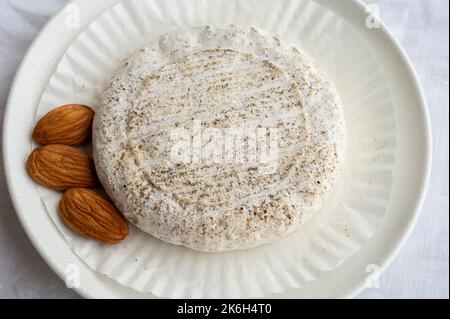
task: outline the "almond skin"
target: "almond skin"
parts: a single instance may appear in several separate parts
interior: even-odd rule
[[[93,188],[98,185],[98,181],[93,160],[88,156],[75,148],[70,146],[60,145],[49,145],[36,148],[29,156],[27,162],[26,167],[29,174],[35,181],[44,186],[56,190],[65,190],[72,187],[80,187]]]
[[[33,132],[32,138],[38,143],[42,145],[59,144],[75,146],[79,146],[89,142],[92,134],[92,124],[95,113],[90,107],[84,105],[74,104],[69,104],[57,108],[51,111],[39,120]]]
[[[95,191],[83,188],[71,188],[64,193],[60,205],[59,213],[65,224],[74,231],[83,236],[109,244],[115,244],[127,237],[129,231],[127,222],[115,207],[105,198]]]

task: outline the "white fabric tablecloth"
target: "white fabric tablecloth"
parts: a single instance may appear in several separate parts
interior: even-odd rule
[[[434,141],[433,146],[434,152],[432,174],[428,195],[419,221],[411,237],[396,259],[382,276],[380,280],[380,287],[364,291],[359,298],[449,298],[449,292],[449,105],[449,57],[448,48],[449,18],[448,14],[449,4],[448,0],[364,0],[367,3],[378,7],[381,18],[390,28],[402,44],[413,63],[423,84],[428,101],[432,124]],[[19,224],[9,198],[2,165],[0,172],[0,298],[78,298],[77,294],[67,288],[38,255]],[[0,111],[1,123],[10,85],[15,72],[26,49],[47,20],[65,4],[66,0],[0,0]]]

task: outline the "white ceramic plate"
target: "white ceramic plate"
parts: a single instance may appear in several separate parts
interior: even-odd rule
[[[293,289],[283,294],[275,295],[269,297],[346,297],[353,296],[365,286],[367,278],[375,270],[382,271],[393,258],[411,230],[417,218],[429,173],[430,151],[429,123],[423,96],[416,77],[405,55],[383,26],[379,28],[367,28],[365,24],[368,14],[364,6],[353,0],[344,1],[315,0],[320,4],[326,7],[354,28],[366,41],[376,55],[386,77],[395,106],[397,133],[397,164],[394,169],[391,199],[383,224],[364,249],[333,271],[323,274],[319,280],[308,283],[301,289]],[[120,0],[106,0],[99,3],[86,0],[74,0],[52,19],[33,43],[18,72],[11,91],[5,117],[4,132],[4,163],[11,196],[19,217],[25,229],[38,250],[51,267],[61,276],[74,269],[72,265],[79,265],[81,283],[77,291],[85,297],[153,297],[122,286],[94,272],[78,259],[64,240],[47,214],[38,194],[36,186],[27,175],[24,169],[24,163],[29,152],[30,138],[37,104],[44,89],[60,58],[75,37],[101,13]],[[79,28],[68,20],[78,11],[82,18]]]

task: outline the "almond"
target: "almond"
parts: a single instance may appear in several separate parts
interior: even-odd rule
[[[65,224],[80,235],[110,244],[114,244],[119,242],[128,236],[128,225],[125,219],[113,205],[105,198],[93,190],[82,188],[71,188],[64,193],[60,205],[60,215]]]
[[[92,134],[92,123],[95,112],[87,106],[76,104],[69,104],[57,108],[51,111],[41,118],[34,129],[32,137],[37,142],[42,145],[59,144],[77,146],[87,143],[90,139]]]
[[[88,156],[75,148],[70,146],[60,145],[50,145],[36,148],[29,156],[26,167],[28,172],[33,179],[42,185],[55,190],[65,190],[72,187],[81,187],[92,188],[98,185],[98,181],[93,160]]]

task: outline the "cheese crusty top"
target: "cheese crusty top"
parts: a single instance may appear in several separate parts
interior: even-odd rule
[[[345,130],[342,107],[336,89],[307,55],[278,37],[252,27],[242,28],[235,26],[220,28],[207,26],[183,30],[161,36],[159,40],[137,51],[124,61],[103,94],[101,104],[95,116],[93,131],[93,150],[97,172],[105,189],[124,216],[142,230],[164,241],[203,251],[223,251],[249,248],[281,238],[292,231],[322,206],[327,195],[337,182],[343,157]],[[237,148],[229,155],[225,135],[237,131],[260,133],[243,135],[244,139],[233,141],[247,147]],[[174,160],[175,137],[185,139],[188,147],[183,161]],[[213,154],[224,154],[213,160],[202,157],[206,149]],[[208,138],[205,131],[214,127],[216,135]],[[260,160],[267,151],[272,152],[266,161]],[[269,140],[275,140],[276,144],[267,146]]]

